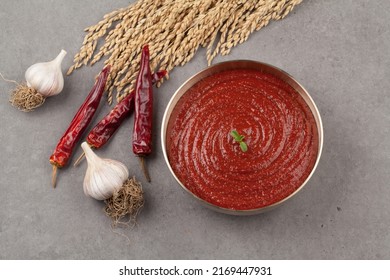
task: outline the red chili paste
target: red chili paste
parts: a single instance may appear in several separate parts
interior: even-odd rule
[[[168,158],[174,172],[178,178],[193,194],[210,203],[221,207],[238,210],[246,210],[258,208],[273,204],[287,197],[300,187],[309,175],[314,166],[318,151],[318,134],[315,120],[310,109],[301,96],[287,83],[272,75],[253,70],[232,70],[222,72],[206,78],[195,84],[180,98],[169,120],[167,134],[167,148]],[[229,133],[234,130],[244,136],[248,149],[245,153]]]

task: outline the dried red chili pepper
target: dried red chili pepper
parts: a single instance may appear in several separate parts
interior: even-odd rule
[[[134,102],[135,90],[134,90],[128,95],[111,110],[91,131],[88,135],[86,141],[92,148],[98,149],[105,145],[111,137],[116,131],[119,127],[125,118],[129,116],[134,106]],[[160,70],[152,75],[152,83],[154,84],[163,78],[167,73],[165,70]],[[84,153],[83,152],[79,158],[76,161],[74,165],[76,166],[84,157]]]
[[[149,63],[150,57],[148,45],[143,47],[141,57],[140,70],[137,77],[135,89],[135,114],[132,145],[134,154],[135,154],[140,158],[143,171],[147,180],[150,182],[150,177],[144,162],[144,157],[148,155],[152,152],[152,123],[153,101],[153,93],[151,71]]]
[[[106,83],[110,70],[111,66],[106,66],[100,73],[94,86],[72,120],[68,128],[59,141],[53,153],[50,158],[50,162],[53,166],[52,184],[55,188],[57,168],[61,168],[65,166],[70,158],[74,147],[89,124],[98,107],[103,94]]]

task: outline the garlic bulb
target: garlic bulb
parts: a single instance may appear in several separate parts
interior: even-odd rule
[[[83,186],[84,192],[87,196],[90,196],[98,200],[104,200],[112,197],[115,191],[119,191],[122,187],[124,182],[128,179],[129,175],[128,169],[125,165],[120,162],[114,160],[108,159],[103,159],[97,156],[92,150],[86,142],[82,142],[81,146],[85,153],[88,164]]]
[[[61,63],[67,52],[62,49],[58,56],[53,60],[49,62],[37,63],[28,68],[25,74],[26,83],[19,84],[12,92],[9,100],[12,105],[22,111],[28,112],[32,111],[42,105],[47,97],[59,94],[62,90],[64,85],[64,79],[61,70]]]
[[[61,64],[67,52],[62,49],[58,56],[53,60],[49,62],[37,63],[33,65],[28,68],[25,74],[25,78],[27,83],[27,86],[32,88],[45,97],[47,97],[59,94],[62,90],[64,85],[64,80],[63,75],[61,69]]]

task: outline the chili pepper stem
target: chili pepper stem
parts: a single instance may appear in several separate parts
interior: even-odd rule
[[[57,171],[57,166],[55,165],[53,165],[52,176],[52,185],[54,189],[56,187]]]
[[[144,175],[148,182],[151,182],[151,180],[148,170],[146,166],[144,157],[142,156],[137,157],[139,158],[141,166],[142,172],[143,170]]]
[[[77,159],[74,164],[74,168],[75,167],[83,160],[85,156],[85,152],[83,152]]]

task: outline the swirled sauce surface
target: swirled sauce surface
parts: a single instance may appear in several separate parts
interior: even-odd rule
[[[200,198],[210,203],[221,207],[238,210],[248,210],[268,206],[285,198],[298,189],[310,174],[314,166],[318,151],[318,134],[315,120],[310,109],[301,96],[287,83],[272,75],[253,70],[233,70],[222,72],[208,77],[195,84],[180,98],[169,119],[167,131],[167,149],[168,159],[175,174],[188,190]],[[244,138],[249,150],[243,152],[230,134],[231,130],[237,130]]]

